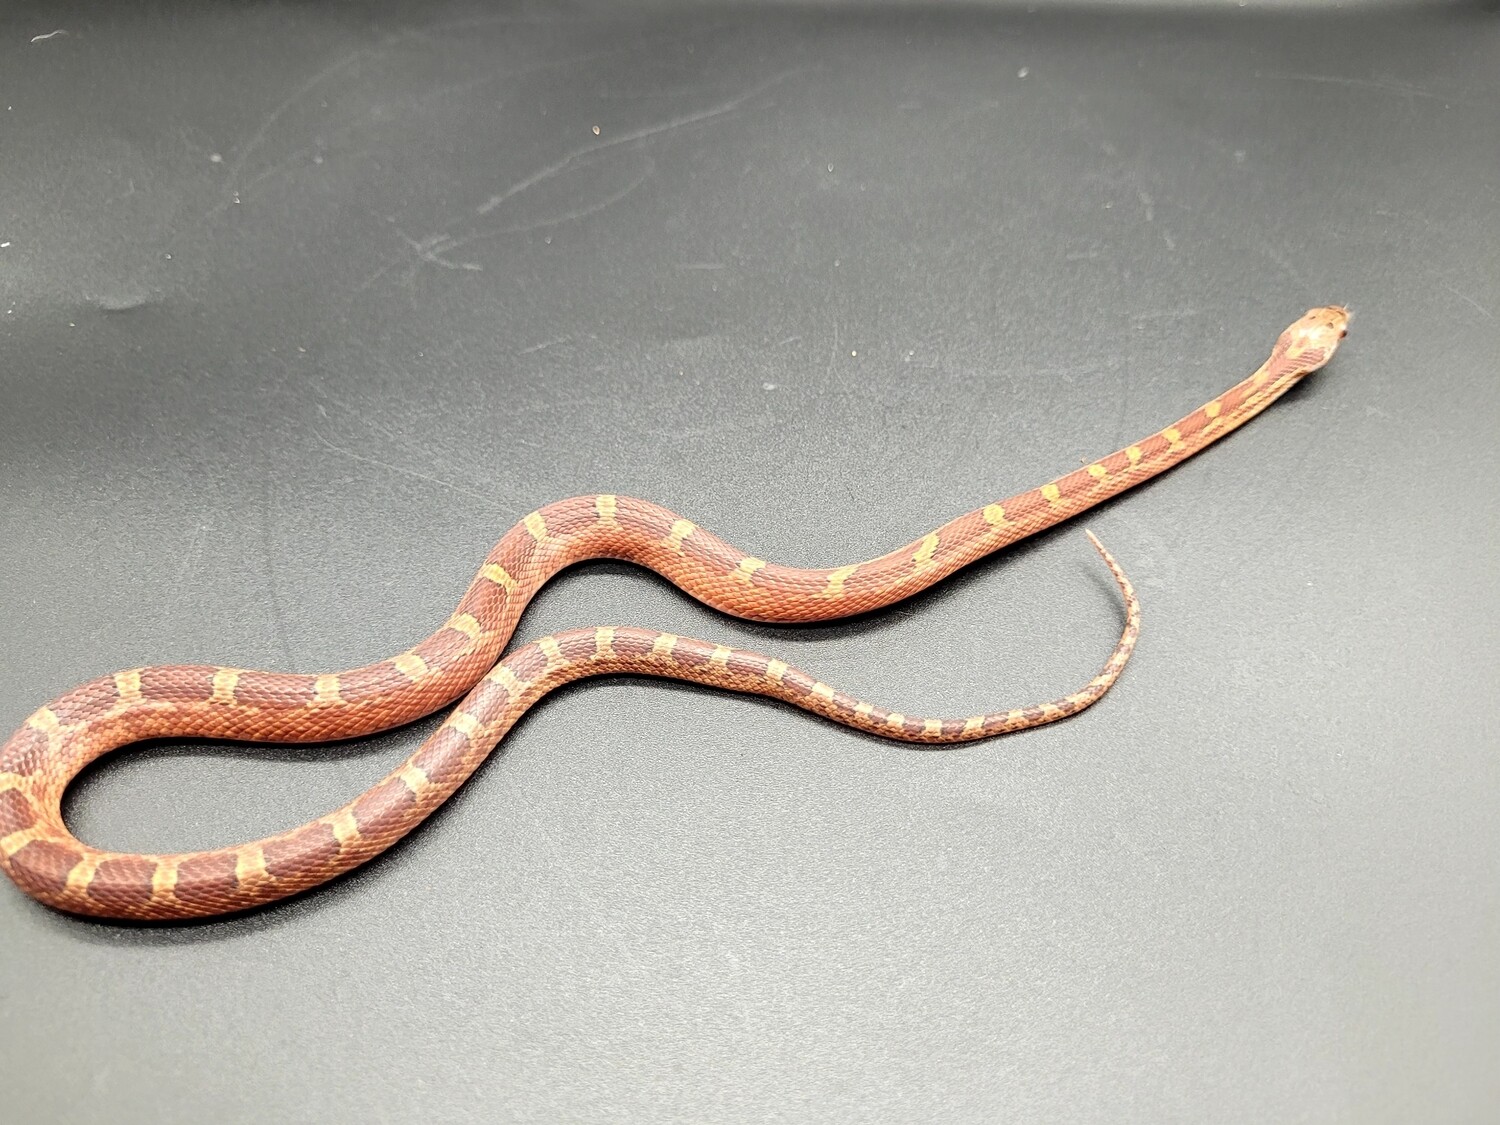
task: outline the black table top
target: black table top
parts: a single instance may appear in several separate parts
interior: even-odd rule
[[[1336,361],[1239,433],[1160,479],[882,614],[822,627],[770,628],[726,619],[623,563],[583,565],[542,592],[517,637],[591,624],[640,624],[764,650],[894,708],[957,715],[1057,696],[1091,677],[1120,627],[1119,601],[1081,532],[1095,529],[1138,583],[1146,615],[1141,647],[1113,694],[1075,720],[947,753],[914,753],[764,701],[641,679],[594,680],[549,698],[454,800],[402,846],[335,885],[244,917],[168,929],[93,923],[53,913],[0,882],[0,1085],[17,1121],[1477,1121],[1500,1104],[1500,817],[1496,422],[1500,422],[1500,29],[1475,5],[1319,9],[730,4],[106,4],[0,12],[0,608],[4,729],[81,679],[145,663],[195,662],[325,672],[392,655],[442,622],[493,540],[542,502],[596,490],[651,497],[768,560],[826,567],[863,559],[1150,433],[1241,379],[1308,305],[1349,302],[1357,321]],[[293,826],[351,798],[414,748],[433,721],[353,745],[316,750],[161,743],[111,757],[79,779],[65,808],[80,837],[116,849],[164,851],[224,845]]]

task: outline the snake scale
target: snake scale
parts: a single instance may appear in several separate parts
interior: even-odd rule
[[[77,914],[143,920],[193,918],[246,910],[312,888],[364,863],[413,830],[475,771],[524,712],[559,684],[606,673],[638,673],[773,697],[857,729],[911,742],[946,745],[1046,724],[1084,709],[1108,691],[1129,658],[1137,636],[1140,610],[1128,579],[1095,538],[1126,603],[1125,629],[1103,670],[1078,692],[1035,706],[955,719],[917,718],[861,702],[774,658],[671,634],[625,627],[572,630],[522,645],[501,657],[529,600],[558,571],[582,560],[614,557],[649,567],[715,610],[759,622],[815,622],[869,612],[908,597],[987,555],[1080,513],[1172,467],[1249,420],[1330,359],[1349,325],[1347,309],[1331,306],[1311,310],[1280,335],[1266,364],[1222,395],[1161,431],[1047,484],[965,514],[912,543],[866,562],[829,569],[792,569],[751,556],[653,502],[613,495],[575,496],[526,515],[492,550],[453,614],[435,633],[398,655],[355,670],[317,675],[184,665],[134,668],[87,682],[38,709],[0,749],[0,865],[20,889],[49,906]],[[60,805],[65,788],[95,758],[133,742],[157,737],[194,737],[266,742],[320,742],[381,732],[431,713],[463,695],[462,702],[404,763],[355,800],[300,827],[238,846],[182,854],[126,854],[96,849],[76,839],[64,824]]]

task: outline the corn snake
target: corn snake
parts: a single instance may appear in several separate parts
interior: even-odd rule
[[[631,673],[672,678],[777,698],[857,729],[909,742],[948,745],[1041,725],[1084,710],[1110,689],[1131,655],[1139,629],[1139,605],[1129,581],[1109,553],[1090,535],[1121,591],[1127,613],[1122,635],[1100,673],[1083,688],[1050,703],[958,719],[927,719],[895,713],[855,699],[776,659],[693,639],[628,626],[575,630],[529,642],[501,657],[529,600],[557,571],[586,559],[620,558],[651,568],[711,607],[744,619],[783,623],[833,620],[885,607],[1014,542],[1049,528],[1170,468],[1246,422],[1331,358],[1348,326],[1348,310],[1334,306],[1312,309],[1281,335],[1265,365],[1224,394],[1158,433],[1047,484],[960,516],[915,542],[867,562],[828,569],[793,569],[747,555],[694,524],[648,501],[612,495],[574,497],[532,512],[499,540],[448,621],[429,637],[393,658],[341,673],[308,675],[201,666],[146,666],[95,679],[42,706],[0,749],[0,867],[25,893],[54,908],[77,914],[143,920],[203,917],[246,910],[318,886],[378,855],[415,828],[478,768],[521,715],[557,685],[596,674]],[[463,701],[405,763],[355,800],[307,824],[251,843],[193,853],[150,855],[104,852],[75,839],[59,809],[65,788],[92,760],[130,743],[168,735],[264,742],[322,742],[384,731],[431,713],[463,695]]]

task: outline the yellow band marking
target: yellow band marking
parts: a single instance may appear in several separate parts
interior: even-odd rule
[[[510,668],[501,663],[486,678],[505,687],[513,700],[523,693],[527,684],[518,678]]]
[[[823,682],[819,682],[814,684],[810,694],[814,696],[830,702],[834,699],[835,691],[833,687]]]
[[[517,587],[517,582],[502,565],[494,563],[487,563],[481,570],[481,576],[500,586],[508,593],[514,593]]]
[[[677,552],[681,553],[683,541],[697,529],[695,524],[691,521],[686,519],[678,519],[673,524],[664,545]]]
[[[858,564],[838,568],[830,572],[823,594],[829,596],[835,596],[843,593],[846,581],[858,570]]]
[[[1056,504],[1060,502],[1061,495],[1058,486],[1054,483],[1049,483],[1042,486],[1039,491],[1044,498],[1051,504]]]
[[[658,635],[653,643],[652,650],[653,654],[665,657],[671,657],[675,645],[679,638],[676,634],[663,633]]]
[[[477,640],[483,631],[479,622],[471,615],[467,613],[454,614],[448,621],[447,626],[463,633],[472,641]]]
[[[941,734],[942,724],[942,720],[935,718],[928,718],[924,720],[924,733],[931,735],[937,735]]]
[[[226,703],[231,703],[235,702],[234,695],[240,674],[239,670],[228,668],[220,668],[214,674],[212,680],[212,691],[211,702]]]
[[[404,676],[413,681],[418,680],[429,674],[430,670],[425,661],[418,655],[412,652],[406,652],[392,658],[391,662]]]
[[[860,701],[855,708],[855,715],[860,718],[868,719],[873,711],[873,705],[867,702]]]
[[[407,763],[397,771],[397,775],[416,797],[421,798],[432,786],[431,781],[420,767]]]
[[[324,819],[324,823],[328,824],[341,847],[347,846],[351,842],[359,839],[360,834],[351,808],[347,807],[334,812]]]
[[[1218,417],[1221,411],[1221,405],[1218,400],[1214,400],[1204,406],[1203,411],[1207,418],[1214,419]]]
[[[269,876],[263,851],[259,846],[246,845],[237,850],[235,873],[237,880],[242,887],[268,880]]]
[[[177,880],[177,866],[175,861],[167,857],[155,857],[157,861],[152,877],[152,897],[156,899],[165,899],[171,895],[175,888]]]
[[[616,656],[612,646],[615,634],[615,627],[598,627],[595,633],[595,643],[596,657],[612,657]]]
[[[595,510],[601,525],[607,527],[618,527],[617,517],[617,496],[609,494],[602,494],[595,497]]]
[[[932,565],[933,556],[939,544],[939,536],[934,532],[925,536],[913,556],[915,567],[920,570]]]
[[[1174,451],[1181,448],[1183,444],[1181,432],[1174,427],[1169,427],[1162,431],[1162,436],[1167,439]]]
[[[1143,454],[1139,446],[1131,445],[1125,451],[1128,460],[1132,466],[1136,465],[1141,461]]]
[[[897,728],[904,727],[906,719],[903,713],[893,712],[887,716],[886,725]]]
[[[556,639],[551,636],[546,636],[539,639],[538,646],[545,654],[549,668],[564,667],[570,663],[561,651]]]
[[[721,668],[727,668],[728,660],[733,650],[726,646],[716,644],[710,656],[709,665]]]
[[[994,529],[1000,529],[1009,526],[1003,506],[997,503],[993,503],[986,506],[982,512],[983,517]]]
[[[467,737],[472,738],[481,726],[479,720],[467,712],[460,710],[455,710],[444,725],[458,730]]]
[[[51,736],[57,734],[61,728],[61,724],[57,715],[49,707],[42,707],[27,719],[26,724],[34,729]]]
[[[321,703],[332,703],[341,702],[339,676],[335,674],[324,674],[316,677],[315,682],[314,701]]]
[[[985,720],[985,715],[975,715],[967,719],[963,728],[963,733],[970,734],[982,730]]]
[[[766,678],[775,683],[781,683],[784,675],[788,669],[788,665],[784,662],[774,658],[768,661],[765,673]]]
[[[85,853],[81,859],[67,874],[65,891],[69,891],[79,895],[83,895],[99,864],[105,856]]]
[[[137,703],[141,701],[141,680],[140,669],[115,673],[114,680],[116,691],[121,701],[125,703]]]
[[[548,536],[548,530],[544,519],[539,512],[534,511],[523,518],[523,523],[526,529],[539,544],[545,542]]]
[[[1095,463],[1088,466],[1086,471],[1096,479],[1101,479],[1107,476],[1107,470],[1103,464]]]
[[[18,830],[0,838],[0,852],[8,858],[12,856],[27,844],[40,837],[37,828],[33,827]]]
[[[752,557],[744,557],[739,562],[737,568],[733,573],[734,577],[748,584],[751,583],[753,575],[767,565],[765,560]]]

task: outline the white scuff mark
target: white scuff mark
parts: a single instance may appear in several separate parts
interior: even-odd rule
[[[477,214],[486,215],[513,197],[560,173],[575,161],[613,147],[629,144],[713,119],[732,112],[757,95],[800,72],[801,68],[794,68],[775,75],[738,96],[698,112],[674,118],[625,133],[599,145],[579,148],[565,154],[557,160],[495,194],[475,209]]]
[[[1018,70],[1017,77],[1023,79],[1029,75],[1029,67],[1022,67]]]
[[[222,154],[216,152],[211,154],[208,158],[211,163],[222,164],[224,159]]]
[[[65,29],[58,29],[51,32],[32,37],[30,41],[33,44],[51,39],[55,37],[64,36],[69,34]]]
[[[773,382],[764,382],[762,385],[764,391],[772,391],[776,390],[778,385]]]
[[[1492,321],[1496,318],[1493,314],[1472,297],[1449,285],[1444,284],[1445,288],[1456,297],[1467,303],[1486,318]]]
[[[0,249],[8,248],[13,244],[9,241],[0,242]]]

